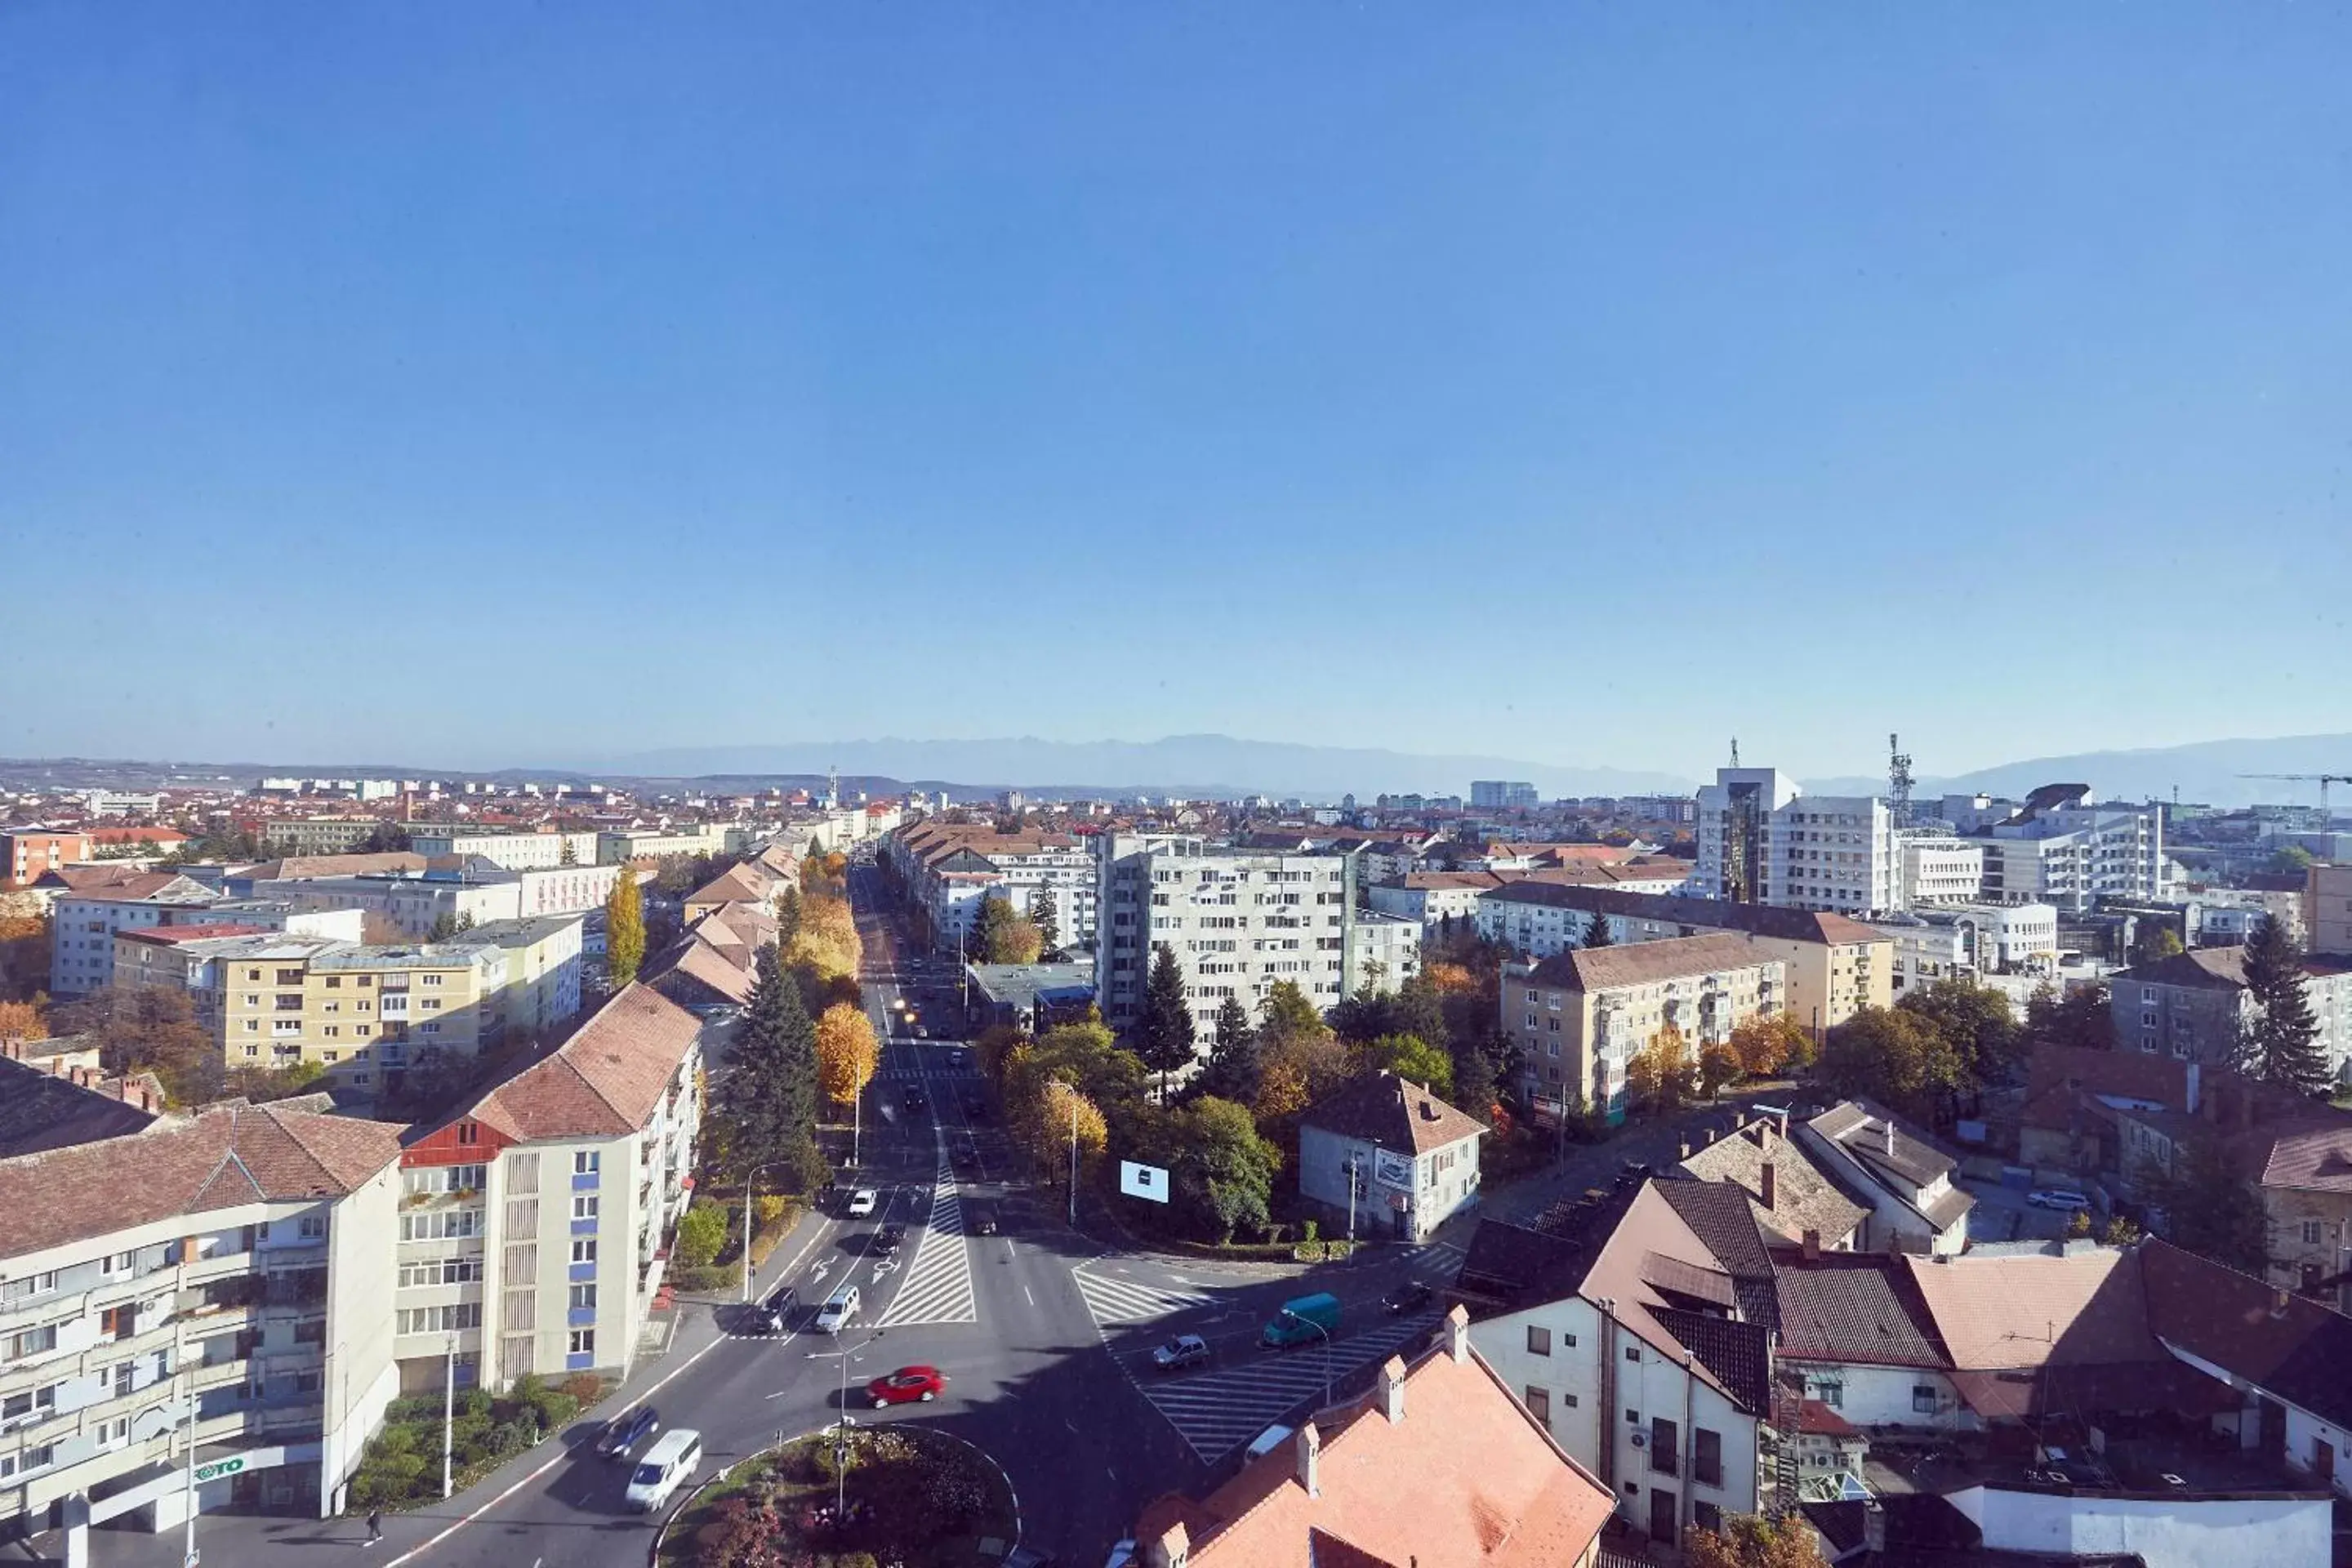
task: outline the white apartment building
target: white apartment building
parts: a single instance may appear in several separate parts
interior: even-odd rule
[[[163,798],[160,792],[136,793],[99,789],[83,792],[81,797],[86,810],[93,816],[154,816],[162,813]]]
[[[630,860],[723,853],[728,837],[724,825],[709,824],[667,829],[609,830],[598,833],[596,862],[604,865],[618,865]]]
[[[50,994],[58,997],[80,995],[104,988],[113,981],[114,937],[117,932],[198,919],[219,897],[211,889],[185,876],[156,872],[93,894],[60,893],[52,903]]]
[[[496,1086],[402,1151],[394,1328],[401,1386],[411,1394],[440,1388],[453,1347],[461,1383],[479,1380],[486,1353],[496,1387],[528,1373],[556,1376],[586,1370],[624,1375],[635,1361],[677,1220],[685,1210],[700,1120],[700,1025],[692,1015],[641,984],[616,994],[562,1047]]]
[[[1794,782],[1775,769],[1725,768],[1697,795],[1696,863],[1690,883],[1697,897],[1861,915],[1895,909],[1901,900],[1899,858],[1892,819],[1884,802],[1871,797],[1807,797]]]
[[[1982,900],[1994,903],[2045,902],[2065,914],[2088,914],[2102,898],[2134,902],[2168,902],[2173,896],[2174,863],[2164,851],[2162,812],[2155,806],[2093,805],[2084,786],[2065,785],[2038,789],[2016,813],[1987,829]]]
[[[477,856],[510,870],[552,869],[568,865],[593,868],[597,864],[599,834],[588,831],[564,832],[484,832],[457,829],[411,831],[411,850],[425,856]]]
[[[426,940],[439,922],[481,924],[521,917],[522,874],[500,873],[487,879],[369,875],[257,881],[254,885],[255,896],[285,901],[305,910],[356,909],[382,919],[408,939]]]
[[[2058,914],[2047,904],[1995,905],[1967,903],[1916,909],[1906,914],[1883,916],[1870,923],[1892,942],[1895,994],[1945,977],[2053,973],[2058,955]]]
[[[1097,837],[1097,905],[1103,923],[1096,949],[1096,991],[1107,1022],[1121,1029],[1139,1015],[1156,947],[1168,946],[1182,972],[1204,1052],[1217,1008],[1230,995],[1253,1012],[1277,981],[1293,982],[1319,1008],[1328,1008],[1376,978],[1379,990],[1393,991],[1419,967],[1420,927],[1416,921],[1387,915],[1368,920],[1356,907],[1355,860],[1347,855],[1240,852],[1212,847],[1197,835],[1119,833]]]
[[[955,824],[919,818],[882,839],[879,852],[922,915],[937,950],[952,952],[970,942],[982,899],[998,897],[1025,915],[1041,888],[1054,902],[1057,937],[1063,945],[1089,946],[1097,938],[1096,861],[1087,838],[1065,834],[1003,834],[988,825]]]
[[[1912,909],[1931,905],[1974,903],[1981,898],[1985,849],[1982,843],[1938,834],[1903,833],[1896,837],[1900,858],[1898,908]]]
[[[391,1235],[398,1203],[399,1127],[269,1107],[226,1107],[106,1139],[0,1161],[0,1527],[71,1525],[86,1552],[86,1524],[126,1517],[153,1531],[177,1527],[186,1518],[189,1441],[199,1448],[194,1502],[204,1511],[243,1501],[323,1516],[341,1507],[341,1489],[394,1394]]]

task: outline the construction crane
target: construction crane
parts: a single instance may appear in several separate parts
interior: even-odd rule
[[[2241,778],[2265,780],[2276,782],[2315,782],[2319,787],[2320,807],[2325,820],[2332,820],[2328,806],[2328,786],[2333,783],[2352,784],[2352,773],[2343,774],[2316,773],[2311,774],[2248,773],[2236,775]]]

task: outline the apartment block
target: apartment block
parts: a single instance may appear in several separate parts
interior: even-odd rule
[[[599,835],[593,832],[532,831],[525,832],[478,832],[461,830],[411,831],[411,847],[415,852],[430,857],[442,856],[477,857],[510,870],[551,869],[568,866],[593,866],[598,862]]]
[[[1895,945],[1885,932],[1839,914],[1585,887],[1562,887],[1529,879],[1482,895],[1478,910],[1479,932],[1489,941],[1506,942],[1531,958],[1545,959],[1580,943],[1596,916],[1604,921],[1612,945],[1621,946],[1718,932],[1743,934],[1788,965],[1787,1011],[1815,1035],[1844,1021],[1861,1007],[1892,1005]]]
[[[1878,917],[1870,924],[1892,943],[1894,995],[1949,977],[2048,973],[2058,957],[2058,914],[2049,904],[2027,903],[2012,905],[1959,904],[1917,908],[1907,912]]]
[[[461,924],[477,925],[521,917],[523,878],[533,874],[499,871],[483,874],[370,875],[255,881],[252,885],[256,897],[284,900],[304,910],[355,909],[387,924],[405,937],[425,941],[437,929]]]
[[[1884,802],[1869,797],[1805,797],[1795,782],[1774,769],[1725,768],[1697,796],[1696,858],[1692,889],[1702,898],[1861,915],[1897,908],[1900,899],[1900,858],[1891,816]]]
[[[1120,833],[1097,837],[1097,906],[1104,922],[1096,947],[1097,993],[1106,1018],[1115,1028],[1126,1027],[1139,1015],[1155,949],[1165,944],[1177,958],[1204,1051],[1214,1015],[1228,996],[1254,1013],[1276,982],[1291,981],[1320,1009],[1367,985],[1392,992],[1419,967],[1419,921],[1357,910],[1354,858],[1349,855],[1250,853],[1213,847],[1198,836]]]
[[[280,856],[311,856],[341,854],[352,851],[385,825],[382,819],[372,816],[339,816],[328,817],[272,819],[259,824],[256,837],[267,853]]]
[[[2103,899],[2130,902],[2165,902],[2173,897],[2173,863],[2164,851],[2162,810],[2156,806],[2091,805],[2084,785],[2052,785],[2032,791],[2024,805],[1984,830],[1983,901],[1997,903],[2047,902],[2067,916],[2090,913]]]
[[[2210,1066],[2228,1066],[2235,1059],[2242,1030],[2258,1011],[2245,983],[2243,947],[2201,948],[2116,972],[2109,979],[2110,1011],[2119,1049],[2164,1054]],[[2306,957],[2303,963],[2305,994],[2319,1031],[2317,1041],[2337,1082],[2352,1082],[2352,962],[2332,957]]]
[[[271,1106],[226,1108],[66,1148],[0,1161],[0,1528],[60,1523],[68,1500],[82,1500],[94,1524],[121,1519],[157,1531],[185,1519],[188,1446],[197,1446],[195,1504],[206,1511],[236,1502],[328,1515],[395,1390],[391,1320],[380,1308],[393,1289],[390,1237],[398,1202],[399,1128]]]
[[[2308,868],[2304,900],[2304,922],[2306,929],[2308,950],[2315,953],[2352,956],[2352,864],[2324,864]]]
[[[76,996],[101,989],[113,981],[115,933],[171,923],[175,916],[193,919],[216,900],[214,891],[186,876],[167,872],[151,872],[112,880],[102,891],[85,894],[65,891],[52,900],[50,993],[56,997]]]
[[[61,867],[89,860],[92,847],[89,835],[79,832],[23,828],[0,832],[0,892],[26,889],[42,876]]]
[[[1948,836],[1931,834],[1901,834],[1896,840],[1900,859],[1896,907],[1904,909],[1975,902],[1980,900],[1986,852],[1982,843]]]
[[[880,855],[921,914],[935,947],[950,952],[970,941],[982,899],[998,897],[1025,914],[1040,889],[1054,902],[1058,937],[1065,944],[1087,945],[1097,936],[1096,868],[1087,838],[1055,833],[999,833],[992,825],[944,823],[925,819],[901,827],[881,840]]]
[[[635,1362],[677,1222],[688,1204],[696,1140],[703,1113],[698,1087],[701,1026],[693,1016],[644,985],[632,984],[606,1004],[560,1048],[533,1061],[409,1143],[402,1153],[394,1328],[403,1390],[419,1393],[439,1388],[453,1352],[460,1382],[487,1377],[500,1387],[526,1373],[559,1376],[582,1370],[624,1374]]]
[[[1789,991],[1787,963],[1745,934],[1709,934],[1560,952],[1534,965],[1506,964],[1501,984],[1499,1026],[1523,1053],[1522,1090],[1528,1103],[1554,1115],[1584,1104],[1619,1122],[1627,1114],[1627,1066],[1635,1054],[1670,1025],[1680,1032],[1694,1054],[1704,1045],[1724,1039],[1746,1017],[1784,1010]]]
[[[727,830],[724,825],[711,824],[668,829],[633,829],[607,830],[597,833],[597,864],[618,865],[633,860],[718,854],[727,848]]]

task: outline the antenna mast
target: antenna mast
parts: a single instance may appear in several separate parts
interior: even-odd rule
[[[1914,783],[1911,757],[1900,750],[1898,734],[1890,733],[1889,805],[1893,826],[1899,830],[1913,825],[1912,794]]]
[[[1738,749],[1737,739],[1733,737],[1730,743],[1730,767],[1737,770],[1740,765]]]

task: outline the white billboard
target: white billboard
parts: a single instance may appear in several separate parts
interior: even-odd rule
[[[1381,1185],[1410,1191],[1413,1188],[1415,1165],[1412,1159],[1394,1153],[1383,1149],[1375,1149],[1374,1153],[1374,1178]]]
[[[1165,1204],[1170,1201],[1168,1170],[1123,1160],[1120,1163],[1120,1192],[1125,1195],[1134,1196]]]

